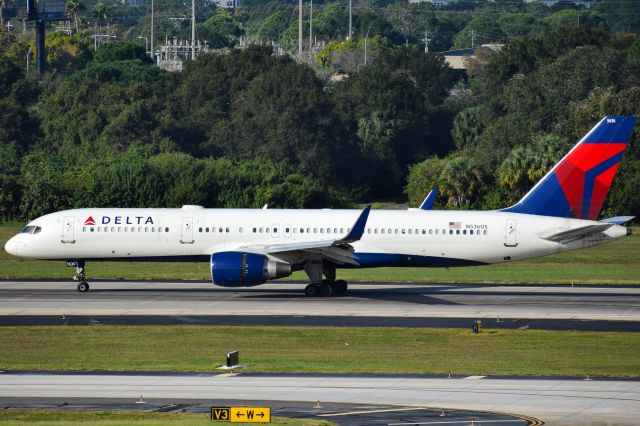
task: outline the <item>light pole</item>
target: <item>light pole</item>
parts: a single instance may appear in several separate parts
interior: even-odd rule
[[[146,54],[147,54],[151,53],[149,52],[148,41],[148,37],[144,36],[139,36],[136,38],[140,39],[144,39],[145,41],[145,50]]]
[[[365,38],[364,53],[364,64],[366,67],[367,63],[367,46],[368,36],[371,28],[371,24],[368,28]]]

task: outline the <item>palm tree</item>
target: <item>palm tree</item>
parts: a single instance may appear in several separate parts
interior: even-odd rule
[[[77,34],[79,30],[78,19],[78,11],[85,9],[84,3],[80,0],[67,0],[65,7],[66,11],[73,16],[74,21],[75,25],[75,30]]]
[[[96,24],[95,22],[96,29],[94,37],[94,48],[97,49],[97,38],[98,30],[97,32],[98,27],[101,29],[103,21],[107,19],[110,11],[104,0],[99,0],[94,7],[93,13],[96,19]]]

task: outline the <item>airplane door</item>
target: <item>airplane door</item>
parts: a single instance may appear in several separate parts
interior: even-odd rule
[[[505,236],[505,240],[504,245],[508,247],[515,247],[518,245],[517,236],[517,219],[507,219],[506,222]]]
[[[62,236],[62,243],[75,243],[74,234],[74,217],[66,216],[68,217],[64,217]]]
[[[193,231],[193,218],[189,217],[182,217],[182,227],[181,238],[180,242],[184,244],[194,244]]]

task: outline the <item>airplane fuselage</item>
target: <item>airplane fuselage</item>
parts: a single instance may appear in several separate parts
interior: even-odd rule
[[[42,216],[24,227],[39,227],[38,232],[23,232],[12,238],[6,246],[10,253],[24,258],[58,260],[167,260],[176,261],[209,260],[213,253],[240,250],[247,245],[300,243],[305,241],[336,240],[348,233],[360,210],[210,209],[195,206],[175,209],[111,209],[95,208],[68,210]],[[604,231],[561,242],[550,241],[542,236],[601,223],[595,221],[492,211],[371,210],[362,239],[352,244],[359,267],[402,266],[450,267],[497,263],[519,260],[588,247],[614,240],[628,234],[625,226],[613,225]]]

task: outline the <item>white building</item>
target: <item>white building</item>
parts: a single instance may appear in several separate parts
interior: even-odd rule
[[[438,8],[447,7],[453,4],[457,3],[458,0],[409,0],[409,4],[416,3],[431,3],[434,7]]]
[[[218,7],[230,9],[233,9],[240,5],[240,1],[238,0],[212,0],[214,4]]]
[[[562,0],[566,2],[568,1],[571,2],[577,6],[582,6],[586,8],[589,8],[598,2],[595,0]],[[523,0],[527,3],[539,3],[543,4],[548,7],[552,6],[560,0]]]

